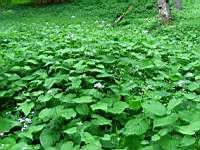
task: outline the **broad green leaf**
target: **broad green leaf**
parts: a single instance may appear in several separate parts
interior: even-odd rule
[[[31,95],[37,97],[45,92],[43,91],[39,90],[41,91],[36,91],[31,93]]]
[[[159,116],[164,116],[166,113],[166,109],[164,105],[157,101],[149,101],[142,104],[142,105],[144,109],[145,111],[146,109],[146,111]]]
[[[172,110],[177,106],[184,100],[179,98],[175,98],[171,100],[170,100],[167,106],[167,108],[170,112]]]
[[[56,79],[54,78],[47,78],[44,83],[44,86],[48,89],[49,89],[56,83]]]
[[[123,84],[122,83],[121,88],[123,95],[128,95],[130,91],[131,90],[137,86],[137,85],[132,82],[128,82]],[[121,94],[121,93],[120,92],[120,94]]]
[[[102,125],[111,125],[112,123],[112,121],[105,118],[105,117],[95,114],[94,115],[93,113],[92,118],[96,118],[92,120],[92,122],[93,124],[101,126]]]
[[[141,101],[137,100],[133,100],[128,102],[129,106],[129,108],[137,111],[138,110],[142,107],[141,105]]]
[[[26,137],[32,140],[33,140],[33,133],[36,133],[42,130],[45,126],[45,124],[41,124],[43,125],[35,125],[37,126],[31,125],[26,132],[21,132],[19,135],[19,136],[24,137]]]
[[[59,150],[78,150],[78,148],[74,147],[74,146],[73,142],[69,141],[65,143],[61,145],[61,146]]]
[[[3,137],[5,138],[1,138],[0,145],[1,143],[1,148],[0,149],[3,150],[3,149],[8,150],[13,146],[16,145],[16,141],[17,142],[15,138],[11,137]],[[3,145],[5,146],[2,146]]]
[[[197,96],[197,94],[193,92],[194,93],[184,93],[184,97],[189,100],[196,102],[200,102],[200,98],[198,94]]]
[[[174,125],[175,123],[178,119],[178,115],[174,114],[172,114],[170,115],[165,117],[159,118],[155,118],[154,121],[154,128],[157,127],[165,126],[170,125]]]
[[[59,93],[55,95],[54,98],[59,99],[61,99],[63,97],[63,93]]]
[[[114,75],[110,74],[104,70],[100,72],[102,73],[100,74],[99,74],[95,77],[100,78],[112,78],[113,76]]]
[[[102,150],[101,146],[99,144],[93,143],[92,144],[88,144],[82,147],[80,150]]]
[[[48,94],[44,94],[46,95],[40,95],[37,100],[38,101],[42,103],[50,101],[52,98],[52,96]]]
[[[161,149],[166,150],[173,150],[178,149],[178,148],[180,145],[181,141],[181,137],[179,136],[175,136],[167,135],[165,136],[160,139],[158,144],[161,146]]]
[[[123,113],[124,110],[130,106],[125,102],[119,101],[115,102],[113,105],[113,107],[109,108],[108,107],[108,112],[115,114],[119,114]]]
[[[188,125],[184,126],[179,126],[178,128],[178,132],[179,132],[186,135],[194,135],[196,131],[197,132],[200,131],[200,121],[195,121],[197,122],[192,122]]]
[[[143,45],[147,48],[152,49],[156,49],[157,47],[157,46],[151,43],[152,44],[150,44],[146,42],[142,42]]]
[[[9,95],[9,91],[2,91],[4,90],[0,91],[0,97],[3,97]]]
[[[31,69],[31,67],[29,66],[25,66],[22,68],[26,71],[30,71]]]
[[[103,92],[102,94],[99,90],[98,92],[98,89],[84,89],[83,94],[84,95],[91,96],[97,99],[101,99],[103,96]]]
[[[46,147],[45,150],[58,150],[54,147]]]
[[[70,108],[66,108],[63,110],[58,110],[58,114],[67,120],[75,117],[76,115],[76,111],[75,113],[74,109]]]
[[[90,111],[90,110],[87,104],[78,104],[75,108],[75,109],[79,114],[84,115],[88,115]]]
[[[73,99],[72,102],[77,103],[89,103],[93,102],[93,101],[92,97],[88,96],[81,96],[83,97]]]
[[[140,150],[154,150],[154,147],[152,146],[146,146],[139,149]]]
[[[151,140],[155,142],[156,141],[160,140],[160,135],[156,134],[154,134],[151,138]]]
[[[92,135],[88,132],[85,132],[81,134],[81,141],[85,142],[87,144],[94,143],[98,141],[94,138],[96,137]]]
[[[200,88],[200,84],[196,82],[193,82],[188,85],[188,89],[191,91],[194,91]]]
[[[1,133],[8,132],[10,132],[8,131],[14,127],[19,126],[19,122],[18,124],[17,120],[15,121],[12,120],[7,118],[1,118],[0,116],[0,131]]]
[[[32,108],[36,105],[32,102],[28,103],[30,102],[25,102],[18,104],[20,105],[19,110],[23,110],[22,111],[25,115],[26,116],[30,113]]]
[[[63,98],[62,96],[60,100],[63,102],[68,103],[72,103],[74,101],[72,101],[75,97],[77,95],[73,94],[66,94],[68,95],[64,95]]]
[[[200,116],[200,112],[198,111],[182,110],[184,111],[179,111],[179,118],[182,120],[187,122],[188,123],[195,122],[199,121]]]
[[[69,119],[70,119],[76,116],[76,112],[71,108],[64,108],[64,106],[56,106],[58,107],[50,108],[46,108],[41,111],[39,115],[39,118],[44,119],[51,119],[59,117],[62,117],[68,120]]]
[[[181,143],[182,147],[186,147],[191,145],[195,143],[196,139],[194,137],[187,135],[185,135],[182,140]]]
[[[65,133],[71,135],[77,133],[78,129],[77,131],[77,127],[73,127],[68,129],[67,129],[63,131]]]
[[[158,133],[160,136],[164,136],[168,134],[171,130],[171,128],[165,128],[161,129]]]
[[[27,145],[27,143],[23,142],[19,142],[15,144],[15,145],[8,149],[11,150],[19,150],[23,148],[24,147],[26,147],[26,149],[30,150],[28,149],[32,150],[32,146],[31,145]]]
[[[105,56],[107,55],[103,56],[100,57],[102,57],[101,62],[104,63],[109,63],[107,64],[114,63],[116,61],[115,57],[111,55]]]
[[[108,106],[108,104],[103,102],[98,102],[95,104],[91,105],[91,107],[93,111],[98,110],[102,110],[106,112],[107,112]]]
[[[112,136],[109,134],[104,134],[104,137],[101,138],[101,142],[103,147],[108,149],[112,149],[114,146],[113,147]]]
[[[19,80],[21,77],[20,76],[16,74],[13,74],[9,76],[8,80],[11,81]]]
[[[76,78],[73,78],[71,79],[72,83],[72,87],[70,88],[75,89],[76,89],[81,87],[81,83],[82,81],[81,80]]]
[[[34,79],[36,77],[34,76],[28,75],[30,76],[26,76],[22,78],[22,80],[29,81]]]
[[[25,62],[35,65],[37,65],[39,63],[35,60],[33,59],[29,59]]]
[[[52,108],[46,108],[42,110],[39,114],[39,118],[44,119],[51,119],[57,117],[58,117],[56,111],[54,107],[54,109]]]
[[[21,71],[22,68],[19,66],[13,66],[11,69],[11,71],[17,71],[15,72]]]
[[[49,128],[47,128],[43,130],[40,135],[40,142],[41,144],[44,148],[50,146],[54,145],[60,138],[60,134],[59,132]]]
[[[128,136],[129,135],[140,135],[145,134],[149,127],[149,126],[145,120],[141,119],[133,119],[131,120],[130,120],[125,124],[124,131],[123,133]]]

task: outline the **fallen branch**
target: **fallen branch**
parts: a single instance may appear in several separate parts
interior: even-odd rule
[[[112,25],[114,26],[115,25],[122,21],[127,14],[132,11],[133,7],[131,4],[126,11],[127,12],[125,12],[116,19]]]

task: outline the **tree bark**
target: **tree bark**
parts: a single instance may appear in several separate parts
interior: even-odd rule
[[[170,16],[169,1],[167,0],[158,0],[159,15],[162,22],[168,22],[170,20],[171,16]]]
[[[181,10],[182,9],[181,0],[175,0],[175,5],[177,10]]]

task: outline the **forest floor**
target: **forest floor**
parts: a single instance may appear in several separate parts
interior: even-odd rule
[[[13,6],[5,9],[1,8],[0,15],[0,117],[0,150],[33,150],[37,149],[58,150],[106,150],[110,149],[123,150],[200,150],[200,40],[200,4],[198,0],[183,0],[183,10],[178,12],[172,6],[173,21],[166,25],[161,25],[157,18],[156,4],[151,1],[145,4],[145,0],[133,3],[133,9],[122,22],[113,27],[112,24],[117,16],[125,12],[128,7],[128,2],[111,0],[79,0],[63,4],[33,7],[27,6]]]

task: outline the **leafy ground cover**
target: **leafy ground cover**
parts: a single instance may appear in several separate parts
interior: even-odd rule
[[[121,25],[111,28],[111,24],[118,13],[122,13],[127,7],[127,2],[121,1],[105,1],[79,1],[66,4],[49,6],[40,8],[22,7],[15,7],[1,11],[0,16],[0,99],[1,103],[0,126],[0,150],[35,150],[39,149],[56,150],[99,150],[104,149],[133,150],[200,150],[200,103],[200,60],[200,37],[200,16],[198,0],[184,1],[185,9],[178,13],[173,12],[176,21],[166,26],[160,26],[156,18],[156,9],[148,10],[147,8],[154,5],[153,1],[145,5],[138,3],[137,6]]]

